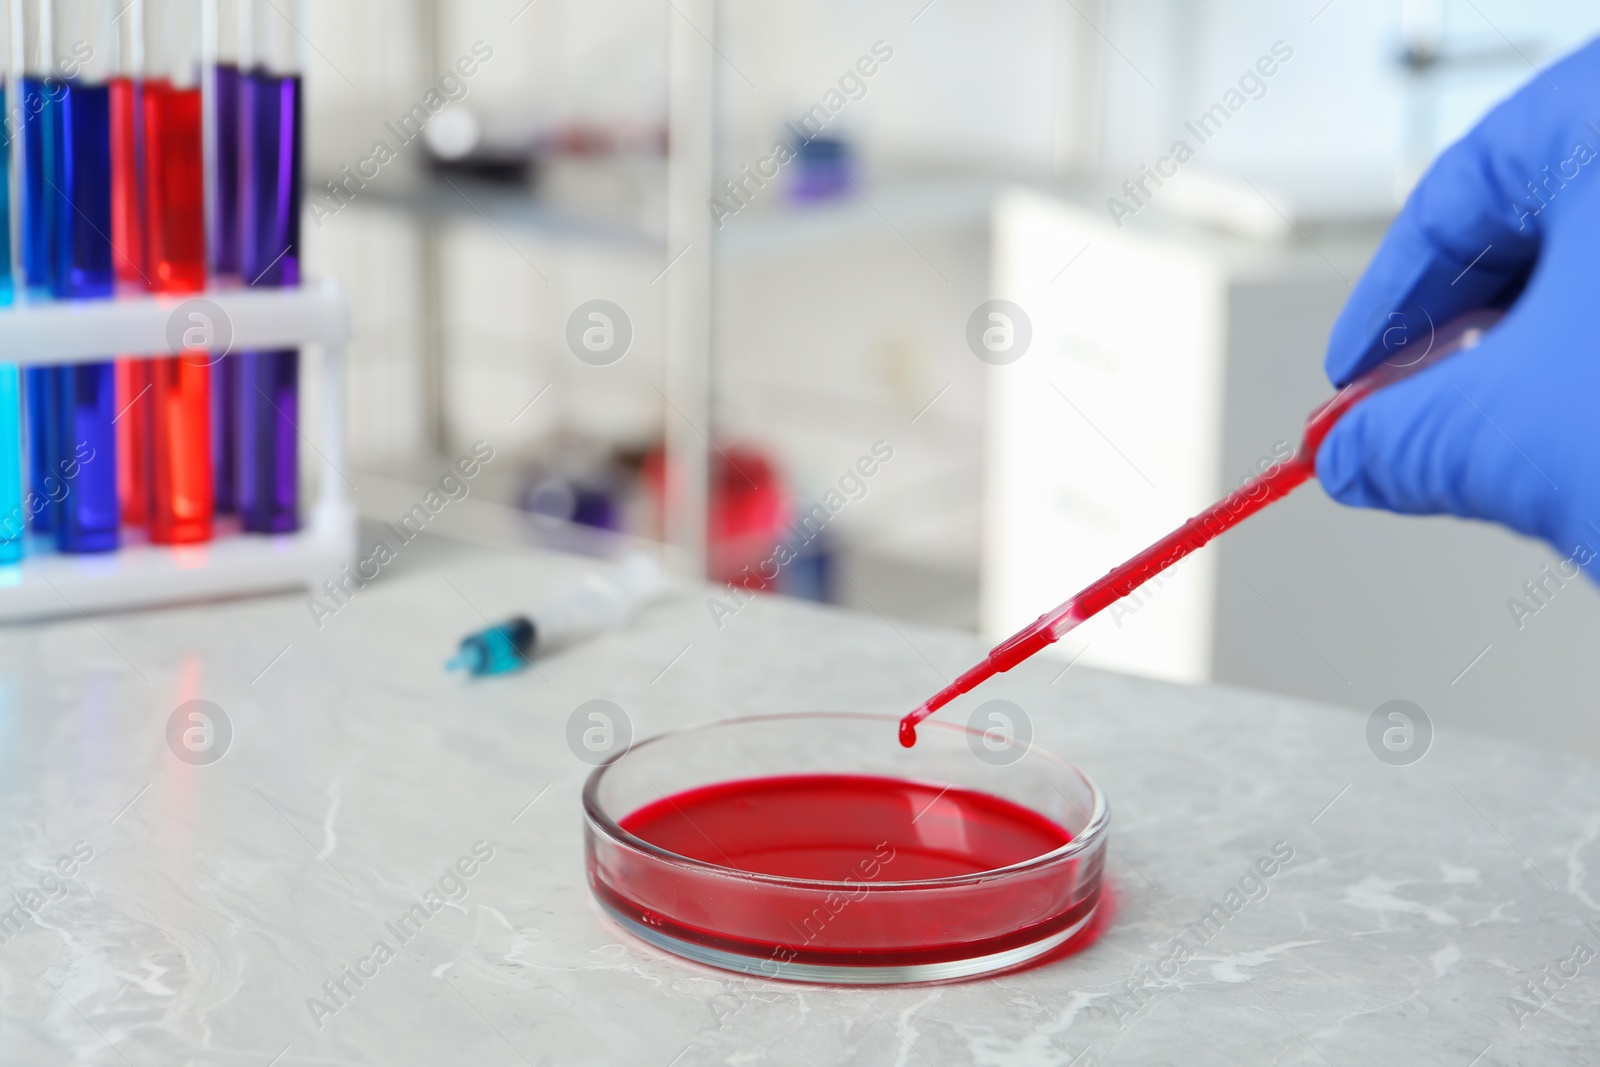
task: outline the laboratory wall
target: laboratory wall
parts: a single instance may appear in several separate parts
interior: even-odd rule
[[[1600,31],[1600,10],[1571,0],[1529,6],[1502,0],[1057,0],[762,3],[718,3],[705,54],[715,86],[714,291],[710,438],[775,470],[788,508],[803,513],[880,439],[895,457],[827,531],[827,573],[807,594],[911,622],[1002,635],[1241,478],[1329,389],[1319,366],[1327,330],[1387,222],[1430,159],[1535,70]],[[511,517],[477,533],[514,549],[536,536],[522,522],[543,487],[571,472],[625,471],[639,486],[665,431],[666,274],[677,260],[666,234],[668,37],[683,11],[643,0],[339,0],[310,6],[309,106],[307,256],[310,272],[340,276],[354,298],[348,426],[351,461],[370,474],[363,511],[378,519],[437,463],[476,439],[494,440],[508,458],[482,496]],[[1504,603],[1553,556],[1541,546],[1480,525],[1349,512],[1311,487],[1229,537],[1132,614],[1105,621],[1081,663],[1197,682],[1262,687],[1364,709],[1398,696],[1421,702],[1441,724],[1600,753],[1588,696],[1597,680],[1578,644],[1600,621],[1596,590],[1576,582],[1533,621],[1514,626]],[[1032,367],[990,366],[974,356],[964,332],[975,307],[1017,290],[1041,327]],[[1234,89],[1247,101],[1125,228],[1106,206]],[[601,368],[574,359],[566,334],[573,309],[600,297],[627,309],[633,340],[624,360]],[[803,131],[838,154],[749,177]],[[1061,226],[1008,240],[1006,207],[1022,197]],[[396,135],[432,91],[450,96],[447,119],[409,141]],[[475,170],[440,166],[439,147],[466,128],[488,161]],[[381,140],[396,149],[372,179],[350,180]],[[1124,459],[1171,476],[1155,492]],[[1118,275],[1099,256],[1130,243]]]

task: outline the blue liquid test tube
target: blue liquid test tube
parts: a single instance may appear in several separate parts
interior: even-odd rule
[[[22,59],[18,89],[20,99],[7,100],[13,106],[21,105],[20,116],[22,120],[18,182],[21,280],[33,297],[49,298],[55,277],[55,201],[52,190],[56,178],[49,168],[54,149],[50,128],[49,104],[57,90],[59,79],[53,75],[54,49],[51,31],[51,0],[12,0],[12,29],[20,35],[19,45]]]
[[[14,0],[21,15],[24,64],[20,87],[23,122],[20,150],[19,214],[21,282],[30,299],[48,299],[53,293],[55,280],[56,180],[53,167],[55,144],[51,106],[60,84],[51,74],[53,54],[49,33],[48,0]],[[58,367],[30,365],[23,374],[29,502],[29,526],[35,534],[54,536],[57,526],[58,502],[63,488],[57,470],[57,399]]]
[[[102,0],[55,0],[51,22],[55,66],[62,75],[46,105],[56,231],[54,296],[68,301],[111,297],[115,282],[112,247],[110,104],[107,78],[118,46],[112,6]],[[115,364],[108,359],[56,368],[57,433],[54,458],[66,492],[58,505],[57,548],[64,553],[109,552],[119,544],[120,506],[117,489]]]
[[[26,526],[24,510],[21,443],[22,429],[20,418],[20,375],[16,364],[0,363],[0,564],[15,563],[23,557]]]

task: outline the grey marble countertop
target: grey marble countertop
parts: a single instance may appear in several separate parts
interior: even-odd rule
[[[590,698],[616,701],[639,737],[709,718],[803,708],[903,712],[982,651],[972,637],[763,598],[714,627],[702,591],[652,607],[627,630],[572,649],[514,677],[470,684],[440,669],[459,634],[535,600],[541,585],[571,561],[486,557],[376,582],[316,627],[304,598],[290,596],[0,629],[0,879],[12,910],[0,916],[0,1061],[8,1065],[625,1064],[637,1067],[701,1064],[1445,1064],[1593,1063],[1600,1052],[1600,815],[1600,777],[1591,763],[1444,732],[1418,764],[1390,767],[1367,747],[1365,715],[1223,688],[1183,688],[1038,661],[991,684],[1032,716],[1036,743],[1076,761],[1098,779],[1112,803],[1114,919],[1084,953],[1011,975],[939,986],[863,990],[759,983],[682,963],[621,934],[591,902],[582,872],[580,786],[589,768],[567,748],[567,716]],[[193,699],[221,707],[231,733],[224,757],[208,765],[180,761],[166,736],[174,710]],[[1294,857],[1176,965],[1171,948],[1277,846]],[[454,895],[402,946],[385,925],[441,887]],[[323,986],[358,964],[373,973],[332,1011]],[[379,939],[395,947],[389,960],[369,955]]]

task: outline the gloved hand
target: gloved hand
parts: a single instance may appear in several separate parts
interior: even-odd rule
[[[1510,313],[1476,346],[1365,399],[1335,425],[1319,449],[1315,467],[1326,492],[1343,503],[1411,514],[1444,513],[1493,521],[1549,542],[1564,558],[1578,552],[1580,565],[1600,551],[1600,44],[1600,38],[1533,78],[1438,158],[1409,198],[1332,329],[1324,367],[1339,386],[1388,357],[1401,364],[1416,357],[1396,350],[1407,343],[1427,344],[1432,329],[1476,308],[1510,306]]]

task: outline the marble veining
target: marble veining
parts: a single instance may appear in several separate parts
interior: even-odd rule
[[[981,697],[1007,697],[1031,717],[1037,742],[1095,775],[1112,803],[1112,922],[1084,953],[1012,974],[943,986],[864,990],[775,985],[688,965],[629,938],[605,919],[583,884],[579,790],[590,767],[567,747],[567,718],[581,702],[602,697],[624,708],[636,738],[715,717],[812,708],[904,712],[983,651],[974,638],[760,597],[718,627],[700,590],[650,608],[628,630],[562,652],[517,677],[467,683],[441,669],[459,634],[526,605],[572,561],[479,557],[382,579],[317,628],[301,597],[286,596],[0,629],[0,943],[0,1063],[116,1065],[508,1064],[553,1065],[970,1064],[1446,1064],[1594,1063],[1600,1031],[1600,773],[1588,762],[1443,730],[1419,764],[1390,767],[1367,750],[1364,714],[1224,688],[1184,688],[1039,661],[998,679]],[[177,759],[166,738],[173,709],[198,698],[222,708],[234,734],[224,758],[201,766]],[[1293,852],[1265,876],[1258,862]]]

